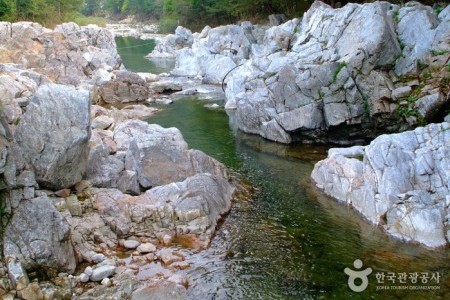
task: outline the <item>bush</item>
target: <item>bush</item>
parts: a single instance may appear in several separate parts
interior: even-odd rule
[[[161,19],[160,24],[160,32],[163,33],[174,33],[175,30],[179,24],[177,18],[173,16],[165,16]]]
[[[80,26],[85,26],[90,24],[94,24],[97,25],[101,27],[106,27],[106,19],[99,17],[89,16],[85,16],[81,14],[73,14],[75,15],[71,16],[70,20],[74,22]]]

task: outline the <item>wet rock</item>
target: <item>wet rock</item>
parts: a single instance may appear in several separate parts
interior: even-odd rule
[[[34,97],[15,132],[15,139],[23,152],[27,161],[33,168],[38,183],[44,188],[63,189],[73,185],[81,180],[87,164],[88,142],[90,134],[89,101],[88,93],[65,86],[52,84],[40,87]]]
[[[168,105],[173,104],[173,101],[170,99],[166,99],[162,98],[164,99],[156,99],[155,102],[157,104],[164,105]]]
[[[449,161],[447,153],[450,148],[450,124],[445,122],[440,124],[432,124],[399,134],[382,135],[377,138],[369,145],[363,148],[330,150],[328,158],[316,164],[311,176],[319,188],[332,197],[350,205],[365,216],[369,221],[375,224],[381,224],[389,234],[406,241],[417,242],[432,248],[448,245],[445,235],[446,227],[444,220],[446,213],[446,198],[448,194],[448,176],[447,172]]]
[[[44,270],[53,269],[73,273],[76,266],[76,261],[72,245],[70,239],[70,231],[68,223],[64,218],[55,208],[51,200],[45,196],[21,202],[18,208],[16,209],[12,219],[6,227],[4,241],[4,252],[5,256],[12,255],[16,255],[19,259],[26,269],[40,268]]]
[[[95,282],[99,282],[108,277],[112,276],[114,273],[116,269],[116,267],[111,265],[105,265],[94,269],[92,273],[92,275],[90,275],[90,280]]]

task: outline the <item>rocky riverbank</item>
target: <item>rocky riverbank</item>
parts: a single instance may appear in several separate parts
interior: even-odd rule
[[[450,49],[450,6],[445,7],[439,14],[431,8],[412,1],[401,7],[385,2],[379,2],[361,5],[349,4],[342,8],[334,9],[321,2],[315,2],[302,19],[293,19],[278,26],[268,27],[254,25],[248,22],[214,28],[206,27],[198,34],[181,28],[158,45],[150,56],[175,56],[177,60],[173,75],[199,77],[205,82],[220,84],[226,82],[227,108],[236,110],[236,122],[244,132],[258,134],[268,139],[283,143],[298,141],[346,144],[365,143],[380,134],[404,131],[426,123],[442,121],[449,108],[449,72],[448,65]]]
[[[205,27],[201,33],[193,33],[181,27],[157,46],[150,56],[173,56],[178,61],[172,75],[197,77],[207,83],[226,84],[227,109],[233,110],[234,119],[240,129],[280,143],[302,142],[329,143],[344,145],[373,143],[365,147],[359,146],[346,149],[331,149],[328,158],[316,165],[312,177],[318,187],[330,196],[353,207],[372,223],[381,226],[388,234],[406,241],[416,242],[432,248],[448,245],[450,240],[448,188],[450,181],[447,157],[450,149],[448,123],[450,106],[450,5],[439,11],[416,2],[410,2],[401,7],[387,2],[377,2],[363,5],[349,4],[336,10],[321,2],[315,2],[301,19],[294,19],[273,27],[254,25],[248,22],[214,28]],[[372,140],[380,134],[403,132],[402,134],[384,135]]]
[[[180,299],[186,298],[187,281],[178,271],[190,267],[183,259],[188,248],[198,251],[207,247],[219,221],[230,210],[232,198],[240,188],[224,165],[200,151],[189,148],[178,129],[162,127],[145,122],[156,110],[147,104],[164,98],[163,94],[182,90],[182,84],[165,81],[153,74],[126,71],[117,52],[113,36],[108,30],[93,26],[80,27],[72,23],[62,24],[51,30],[30,22],[12,23],[0,22],[0,121],[0,153],[2,256],[0,268],[0,298],[5,299],[125,299],[147,299],[169,294]],[[141,281],[143,267],[146,271],[151,262],[161,270],[145,277],[147,281]]]

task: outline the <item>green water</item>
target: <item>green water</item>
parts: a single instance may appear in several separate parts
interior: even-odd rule
[[[450,299],[450,282],[448,274],[450,259],[449,250],[430,251],[416,245],[401,243],[385,235],[377,228],[370,225],[351,209],[324,196],[314,188],[309,178],[315,162],[325,157],[326,147],[301,145],[284,146],[266,141],[260,137],[243,134],[229,124],[229,118],[224,110],[211,110],[204,107],[207,102],[191,98],[186,98],[164,107],[149,122],[180,129],[191,148],[197,148],[216,158],[238,173],[240,177],[250,182],[257,189],[252,199],[236,201],[231,211],[218,231],[209,249],[192,255],[187,259],[193,264],[186,273],[190,283],[188,293],[191,299]],[[378,284],[375,276],[377,272],[389,273],[440,272],[441,276],[438,290],[428,291],[402,290],[377,290],[377,286],[387,287],[401,285],[392,283]],[[369,287],[361,293],[352,292],[347,285],[347,275],[342,271],[347,267],[354,269],[352,265],[355,258],[364,261],[364,268],[371,267],[373,271],[369,278]],[[412,287],[420,285],[409,283]]]
[[[170,71],[174,66],[174,61],[169,59],[163,60],[164,59],[156,60],[151,60],[143,58],[148,54],[154,49],[155,45],[155,40],[143,40],[131,37],[116,37],[115,39],[119,53],[127,69],[137,72],[145,72],[157,74],[164,73]]]

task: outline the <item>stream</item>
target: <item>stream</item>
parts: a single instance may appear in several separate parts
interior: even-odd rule
[[[260,137],[245,134],[237,130],[233,123],[232,112],[229,117],[224,109],[208,109],[205,104],[216,103],[223,107],[223,101],[209,101],[190,96],[176,100],[172,105],[165,106],[148,121],[162,126],[179,128],[190,147],[201,150],[220,161],[237,173],[240,178],[255,187],[255,192],[251,199],[236,201],[230,213],[221,225],[209,249],[188,255],[187,260],[193,264],[184,272],[189,281],[188,295],[192,299],[450,299],[450,278],[449,274],[450,252],[447,248],[431,251],[417,245],[403,243],[387,236],[380,229],[369,224],[352,209],[325,196],[316,190],[309,177],[315,163],[326,157],[327,146],[315,145],[282,145],[267,141]],[[130,38],[116,38],[118,49],[126,68],[132,71],[161,73],[170,70],[171,66],[150,62],[142,57],[152,50],[154,43]],[[343,272],[346,267],[354,269],[353,262],[357,259],[363,260],[364,268],[372,268],[367,289],[360,293],[352,292],[347,285],[348,276]],[[427,282],[412,283],[409,277],[416,272],[421,276],[440,273],[439,283],[428,278]],[[401,283],[399,278],[378,283],[377,273],[387,275],[392,272],[397,278],[401,272],[408,276],[407,283]],[[419,286],[428,286],[428,290],[418,290]]]

